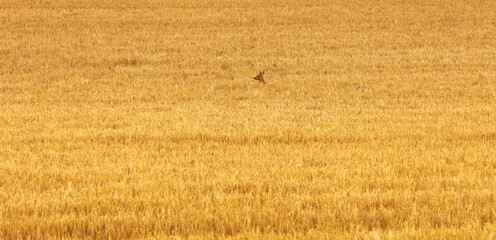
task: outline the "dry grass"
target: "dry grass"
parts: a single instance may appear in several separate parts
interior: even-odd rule
[[[151,238],[317,238],[404,239],[493,239],[496,232],[496,4],[492,1],[322,1],[236,0],[65,1],[25,1],[0,1],[0,239],[86,238],[95,239]],[[261,70],[265,70],[266,85],[252,79]]]

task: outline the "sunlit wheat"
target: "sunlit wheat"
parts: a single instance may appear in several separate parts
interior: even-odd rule
[[[496,64],[496,1],[454,1],[268,0],[154,0],[132,1],[31,0],[19,1],[0,1],[0,239],[353,239],[492,239],[496,230]],[[260,69],[261,75],[252,79]]]

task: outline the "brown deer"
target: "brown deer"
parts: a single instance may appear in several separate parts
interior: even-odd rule
[[[263,74],[264,76],[264,72],[265,71],[261,72],[255,77],[254,78],[254,79],[259,81],[264,84],[266,83],[264,80]]]

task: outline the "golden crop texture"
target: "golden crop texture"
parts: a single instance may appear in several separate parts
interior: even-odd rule
[[[302,239],[496,239],[496,1],[318,0],[141,0],[96,1],[32,0],[27,1],[1,0],[0,5],[0,239],[160,239],[169,238]],[[252,80],[260,71],[265,71],[265,84]]]

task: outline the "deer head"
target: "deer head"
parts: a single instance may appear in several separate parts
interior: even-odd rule
[[[264,77],[263,79],[264,71],[262,72],[263,71],[259,71],[259,74],[255,77],[253,78],[256,80],[260,81],[260,82],[265,84]]]

